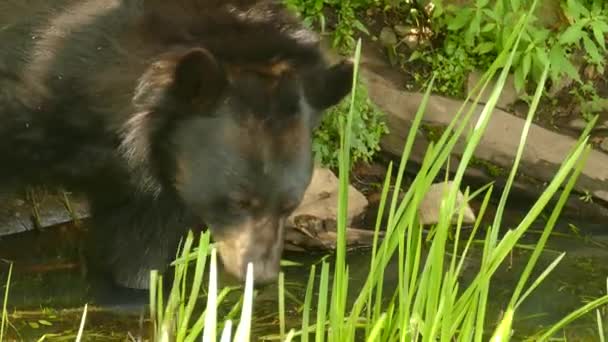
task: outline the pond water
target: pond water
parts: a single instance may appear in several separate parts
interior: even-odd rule
[[[120,291],[90,277],[83,277],[79,255],[79,245],[82,235],[76,226],[64,225],[41,230],[0,237],[0,259],[15,260],[8,304],[10,323],[7,340],[37,340],[46,334],[45,341],[72,340],[77,331],[84,304],[89,303],[86,328],[86,340],[112,341],[136,340],[149,337],[148,317],[144,310],[148,295],[140,292]],[[598,297],[606,292],[606,278],[608,274],[608,232],[600,225],[578,225],[588,236],[578,237],[573,234],[570,223],[563,222],[558,227],[539,263],[541,267],[549,264],[560,252],[565,251],[567,255],[556,269],[520,308],[516,316],[514,340],[519,340],[542,327],[555,322],[587,301]],[[521,248],[516,250],[494,277],[488,318],[490,323],[497,321],[510,296],[530,253],[524,246],[533,243],[537,235],[533,233],[523,239]],[[276,286],[269,286],[260,290],[255,305],[254,335],[258,338],[278,332]],[[349,253],[351,294],[362,285],[368,272],[369,250],[360,250]],[[565,331],[570,341],[597,340],[597,325],[594,314],[576,321]],[[303,300],[309,267],[286,267],[286,290],[298,300]],[[475,275],[481,250],[479,245],[469,256],[462,279],[464,283]],[[296,328],[299,323],[299,302],[288,297],[286,301],[289,322]],[[324,254],[290,254],[286,258],[307,265],[317,262]],[[396,259],[386,272],[386,291],[393,291],[397,282]],[[0,282],[4,283],[9,265],[0,261]]]

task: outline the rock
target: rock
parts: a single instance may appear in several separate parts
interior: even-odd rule
[[[511,105],[516,102],[521,94],[517,92],[514,81],[514,77],[511,73],[508,77],[506,81],[501,95],[496,106],[502,109],[507,109]],[[473,93],[473,89],[479,82],[483,74],[478,71],[474,71],[469,74],[467,85],[467,93],[471,95],[471,100],[474,100],[478,93],[478,92]],[[480,99],[480,103],[487,103],[496,83],[498,76],[489,83]]]
[[[603,151],[608,152],[608,138],[604,138],[601,144],[600,143],[600,147]]]
[[[381,146],[384,150],[397,156],[401,155],[405,138],[408,133],[424,94],[402,91],[400,86],[363,67],[362,74],[367,82],[370,98],[385,113],[390,132],[382,139]],[[541,184],[550,181],[554,176],[576,141],[570,137],[533,124],[530,129],[520,166],[519,172]],[[484,135],[475,152],[475,158],[509,170],[512,166],[525,120],[496,108]],[[589,154],[584,168],[574,189],[582,193],[587,191],[597,198],[608,201],[608,154],[593,149]],[[462,105],[462,101],[436,96],[431,96],[427,105],[423,123],[430,126],[444,127],[448,125],[457,111]],[[412,161],[421,162],[424,157],[428,143],[422,132],[417,132],[418,136],[410,157]],[[466,135],[465,133],[453,151],[452,156],[457,160],[464,150]],[[474,113],[468,128],[473,128],[484,106],[478,105],[473,108]],[[518,176],[518,180],[523,178]]]
[[[572,120],[568,123],[568,127],[571,129],[582,132],[585,128],[587,126],[588,122],[582,118],[577,118]]]
[[[314,249],[321,250],[335,250],[337,243],[337,233],[336,229],[327,229],[319,220],[309,216],[305,221],[311,220],[302,226],[300,221],[297,226],[291,227],[286,230],[285,239],[285,246],[286,250],[295,251],[302,251]],[[364,246],[371,246],[373,243],[374,232],[370,230],[364,230],[347,227],[346,232],[346,244],[348,248],[352,248]],[[383,233],[379,231],[379,238],[383,238]]]
[[[394,25],[393,29],[399,36],[404,37],[408,35],[412,32],[412,28],[411,26],[403,25]]]
[[[567,126],[571,129],[580,132],[584,131],[584,130],[588,124],[588,122],[582,118],[575,118],[569,122]],[[593,128],[592,131],[599,130],[607,129],[608,127],[608,122],[601,122],[603,123],[598,122]]]
[[[311,182],[305,193],[302,201],[300,205],[288,219],[288,225],[295,226],[297,220],[300,216],[317,218],[321,221],[336,221],[338,210],[338,200],[339,180],[331,170],[323,168],[315,168]],[[353,187],[349,185],[348,199],[347,224],[349,224],[357,217],[364,213],[365,209],[367,208],[368,202],[364,195]]]
[[[563,90],[569,87],[574,83],[574,79],[566,75],[561,75],[557,80],[553,80],[553,82],[550,88],[547,92],[549,96],[553,97]]]
[[[598,72],[596,66],[592,64],[588,64],[583,70],[583,74],[585,78],[590,80],[595,78],[598,74]]]
[[[422,200],[418,209],[420,221],[423,225],[430,225],[437,224],[440,216],[441,202],[445,192],[450,190],[446,188],[453,186],[453,182],[441,183],[432,184]],[[469,204],[464,202],[464,196],[459,189],[457,196],[455,209],[457,209],[452,218],[452,223],[456,224],[458,221],[458,217],[462,206],[465,206],[462,224],[469,225],[475,224],[476,218],[475,214]]]
[[[398,39],[394,31],[389,27],[385,27],[381,30],[379,38],[381,44],[385,47],[391,47],[398,43]]]
[[[287,220],[286,243],[286,249],[295,251],[303,249],[323,249],[328,250],[335,249],[337,238],[336,225],[338,209],[339,185],[339,180],[331,170],[323,168],[315,168],[311,182],[305,193],[301,204]],[[349,185],[348,198],[347,225],[351,224],[353,220],[363,214],[368,205],[367,198],[356,189]],[[373,231],[347,228],[346,235],[347,245],[351,247],[371,244],[373,240]]]
[[[411,34],[403,38],[403,40],[410,50],[416,50],[422,43],[420,36],[418,35]]]

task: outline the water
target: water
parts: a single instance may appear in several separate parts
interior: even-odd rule
[[[84,277],[80,254],[82,230],[72,225],[63,225],[41,230],[0,237],[1,259],[16,261],[9,296],[9,340],[36,340],[45,334],[57,334],[57,336],[48,335],[45,340],[73,340],[78,327],[84,303],[90,304],[86,328],[87,340],[122,340],[150,336],[150,328],[144,308],[148,295],[140,292],[121,292],[91,277]],[[598,297],[606,292],[606,278],[608,274],[608,233],[599,225],[578,226],[593,236],[575,237],[568,223],[563,221],[557,228],[539,262],[536,275],[562,252],[568,253],[559,266],[521,306],[516,315],[514,340],[520,340],[542,327],[548,326],[588,301]],[[492,283],[488,317],[490,324],[499,320],[501,311],[506,305],[530,254],[528,249],[520,248],[513,253],[497,272]],[[260,290],[255,305],[254,335],[259,337],[278,333],[276,286],[269,286]],[[354,299],[354,290],[361,287],[368,273],[370,255],[368,249],[349,253],[347,258],[350,268],[351,300]],[[597,340],[597,327],[594,314],[574,322],[566,332],[570,341]],[[309,267],[285,267],[288,293],[303,301]],[[461,282],[465,285],[476,273],[481,255],[481,245],[476,245],[466,263]],[[289,327],[298,327],[301,303],[288,297],[286,301]],[[398,283],[395,259],[385,273],[385,293],[393,292]],[[287,259],[309,265],[319,260],[324,254],[286,254]],[[9,265],[0,261],[0,282],[4,283]],[[524,246],[533,244],[538,234],[531,233],[520,242]],[[238,290],[233,297],[239,296]]]

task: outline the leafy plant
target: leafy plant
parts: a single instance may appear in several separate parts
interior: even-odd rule
[[[337,16],[335,23],[335,28],[332,34],[332,45],[340,51],[346,53],[350,53],[354,47],[355,41],[355,32],[358,31],[369,34],[368,30],[356,15],[356,11],[375,4],[375,0],[348,0],[344,1],[340,0],[283,0],[288,7],[300,15],[308,26],[312,27],[318,24],[321,32],[325,32],[326,26],[326,18],[323,12],[325,8],[330,8]]]
[[[608,99],[601,97],[598,93],[595,87],[592,82],[588,81],[583,83],[578,87],[573,88],[569,93],[574,96],[580,107],[582,113],[580,113],[584,120],[588,122],[591,121],[594,116],[593,114],[608,108]]]
[[[358,83],[353,106],[354,116],[352,130],[352,140],[351,151],[353,164],[359,161],[369,162],[376,152],[380,150],[380,138],[389,131],[384,121],[384,114],[370,101],[366,88],[362,83]],[[338,166],[340,145],[340,121],[347,117],[351,106],[350,101],[345,100],[327,112],[319,126],[315,132],[313,144],[313,150],[317,159],[322,165],[334,168]]]
[[[321,32],[325,32],[326,20],[323,10],[328,6],[335,10],[338,17],[335,30],[332,34],[332,44],[342,52],[349,53],[352,49],[355,41],[354,34],[356,29],[367,33],[365,26],[358,19],[355,14],[355,9],[374,4],[374,0],[352,0],[348,1],[330,0],[283,0],[286,5],[297,14],[301,16],[307,26],[312,27],[318,24]],[[359,161],[370,161],[374,154],[380,150],[380,138],[389,131],[383,120],[383,114],[372,103],[367,96],[367,92],[362,84],[358,84],[358,90],[355,105],[356,117],[353,132],[354,137],[352,149],[353,163]],[[327,112],[314,135],[313,150],[318,161],[323,165],[329,167],[337,167],[339,150],[339,120],[345,117],[349,110],[349,106],[346,99]]]
[[[606,51],[605,36],[608,31],[608,8],[603,0],[564,0],[562,4],[563,14],[569,21],[554,32],[540,25],[534,15],[530,15],[530,24],[524,29],[521,44],[515,54],[513,61],[516,89],[521,92],[529,79],[538,82],[545,66],[550,62],[552,66],[549,79],[556,81],[565,76],[580,81],[578,71],[572,62],[573,48],[581,45],[589,61],[603,71]],[[507,40],[517,23],[530,6],[532,0],[476,0],[470,5],[446,5],[440,0],[435,2],[436,8],[433,14],[435,31],[446,31],[442,52],[448,61],[462,60],[461,54],[463,50],[471,57],[473,66],[487,68],[488,64],[483,63],[493,59],[505,46]],[[461,68],[464,73],[468,68]]]
[[[320,27],[321,32],[325,32],[325,17],[323,11],[325,0],[284,0],[284,4],[291,10],[296,13],[302,18],[303,22],[307,27],[312,28],[318,23]]]
[[[600,73],[604,72],[606,48],[606,35],[608,32],[608,4],[603,0],[568,0],[562,3],[562,8],[570,26],[560,34],[558,39],[559,45],[564,46],[576,45],[580,47],[581,43],[589,62],[597,66]]]

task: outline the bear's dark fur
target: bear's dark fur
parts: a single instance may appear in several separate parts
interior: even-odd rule
[[[352,88],[352,65],[348,61],[329,66],[322,58],[316,36],[306,29],[276,1],[257,0],[1,0],[0,7],[0,180],[2,187],[32,185],[60,186],[87,194],[93,216],[88,249],[94,264],[109,272],[118,284],[134,288],[147,288],[150,269],[165,270],[185,232],[199,223],[210,227],[226,269],[242,279],[248,261],[253,263],[257,283],[275,278],[283,245],[283,221],[299,203],[312,174],[311,133],[323,110],[339,102]]]

